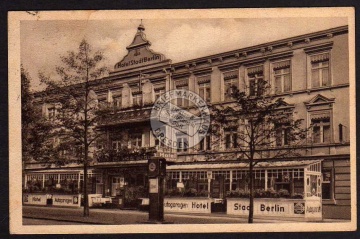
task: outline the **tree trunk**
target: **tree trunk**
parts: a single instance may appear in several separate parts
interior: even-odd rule
[[[250,182],[250,187],[249,204],[249,212],[248,223],[253,223],[254,205],[254,185],[253,168],[253,164],[251,159],[250,164],[249,172]]]
[[[84,170],[84,188],[83,192],[84,196],[84,210],[83,215],[84,217],[88,217],[89,216],[89,212],[88,197],[87,184],[88,178],[87,159],[87,153],[85,150],[85,155]]]

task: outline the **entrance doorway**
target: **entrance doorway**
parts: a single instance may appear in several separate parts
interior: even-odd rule
[[[211,204],[211,212],[222,212],[222,213],[226,212],[226,201],[225,184],[225,180],[223,175],[218,175],[215,177],[216,178],[211,180],[211,197],[216,199]]]
[[[111,195],[112,196],[114,197],[120,195],[120,190],[124,185],[124,178],[122,177],[115,176],[117,177],[112,177]]]

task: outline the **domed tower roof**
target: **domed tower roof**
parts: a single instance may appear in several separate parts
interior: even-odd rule
[[[138,31],[144,31],[145,29],[145,28],[142,23],[142,20],[138,27]]]

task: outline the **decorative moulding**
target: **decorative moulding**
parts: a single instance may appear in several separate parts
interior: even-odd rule
[[[332,49],[333,45],[333,41],[325,43],[309,46],[311,47],[304,48],[304,51],[307,53],[317,52],[319,51],[328,50]]]

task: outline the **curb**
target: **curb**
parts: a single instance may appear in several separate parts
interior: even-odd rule
[[[23,218],[34,219],[46,220],[53,221],[70,222],[75,222],[87,224],[90,224],[95,225],[93,224],[102,225],[112,225],[112,224],[97,222],[91,222],[78,220],[74,220],[58,218],[49,218],[43,217],[27,216],[23,216]],[[114,225],[116,225],[115,223]]]

